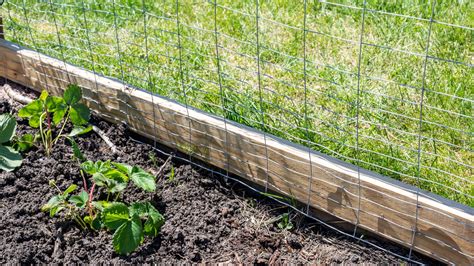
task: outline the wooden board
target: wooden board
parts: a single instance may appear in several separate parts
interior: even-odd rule
[[[420,192],[418,198],[416,188],[365,170],[358,173],[357,167],[278,138],[179,104],[175,102],[126,85],[116,80],[104,77],[0,39],[0,75],[39,91],[45,89],[54,94],[59,94],[70,83],[78,84],[83,88],[86,104],[104,119],[114,122],[125,122],[138,133],[184,152],[215,166],[228,170],[255,183],[296,199],[351,223],[403,245],[442,261],[466,265],[474,265],[474,209],[425,192]],[[415,216],[418,201],[418,217]]]

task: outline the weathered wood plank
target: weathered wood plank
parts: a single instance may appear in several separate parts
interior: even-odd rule
[[[424,192],[418,196],[418,220],[415,216],[417,205],[416,188],[388,179],[367,171],[358,174],[356,167],[307,149],[251,129],[184,106],[175,102],[127,86],[121,82],[96,75],[91,72],[0,40],[0,75],[37,90],[45,89],[58,95],[69,83],[75,83],[83,87],[86,103],[100,115],[111,122],[126,122],[134,131],[192,155],[215,166],[226,169],[251,181],[297,199],[305,204],[308,200],[311,206],[325,211],[370,231],[406,246],[411,246],[415,220],[417,231],[413,244],[414,249],[439,260],[461,264],[474,264],[474,218],[473,209]]]

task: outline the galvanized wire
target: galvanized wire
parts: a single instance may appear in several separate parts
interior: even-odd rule
[[[372,190],[361,183],[361,169],[366,168],[416,184],[417,188],[406,190],[416,194],[416,203],[403,201],[387,194],[382,195],[388,199],[412,206],[416,211],[412,216],[387,207],[390,211],[414,220],[414,226],[394,225],[412,231],[412,246],[407,254],[396,254],[410,261],[416,236],[423,234],[417,228],[420,217],[418,213],[418,198],[424,183],[439,188],[472,202],[473,196],[461,186],[474,186],[472,158],[474,132],[467,124],[474,119],[474,114],[460,110],[453,102],[471,107],[474,102],[472,93],[451,92],[428,82],[428,66],[439,63],[452,65],[472,72],[472,62],[431,52],[433,27],[441,25],[449,30],[474,31],[471,25],[463,25],[435,19],[435,1],[431,2],[431,17],[420,17],[374,9],[364,0],[362,5],[351,5],[322,1],[321,4],[362,15],[358,37],[326,31],[322,28],[312,28],[309,21],[314,15],[304,0],[301,7],[301,21],[290,23],[265,16],[265,3],[258,0],[252,1],[251,8],[225,6],[224,1],[196,1],[196,7],[208,9],[210,15],[198,23],[189,22],[180,9],[188,4],[179,0],[163,4],[163,10],[148,8],[144,0],[137,6],[122,4],[117,0],[105,1],[105,6],[87,5],[85,0],[77,4],[48,0],[48,5],[31,6],[23,0],[9,2],[0,9],[8,11],[5,26],[7,37],[33,49],[91,69],[96,74],[118,78],[130,88],[139,87],[149,90],[154,109],[149,114],[120,99],[129,111],[125,115],[133,119],[144,119],[153,124],[153,131],[156,136],[163,131],[155,123],[164,117],[162,108],[154,102],[154,93],[159,93],[185,104],[187,115],[189,138],[168,131],[164,134],[182,139],[192,145],[192,135],[196,130],[188,108],[205,107],[212,113],[221,117],[225,128],[224,147],[205,147],[224,154],[225,177],[231,178],[229,149],[236,149],[228,141],[231,137],[227,129],[232,120],[262,129],[266,165],[260,169],[266,173],[263,183],[266,191],[278,189],[269,182],[270,175],[293,187],[307,191],[306,211],[294,210],[321,222],[310,214],[311,196],[316,195],[353,210],[357,214],[353,233],[348,235],[364,242],[357,234],[361,212],[384,220],[382,215],[361,209],[361,200],[368,201],[361,193],[361,189]],[[364,28],[368,16],[398,18],[427,24],[427,36],[423,51],[392,44],[385,44],[371,41]],[[269,152],[276,152],[266,145],[273,135],[306,145],[310,162],[293,173],[307,180],[309,187],[300,187],[269,169],[269,164],[279,163],[269,158]],[[370,49],[378,49],[386,57],[388,53],[422,60],[420,81],[416,74],[412,80],[405,80],[364,69]],[[314,174],[314,148],[355,164],[357,168],[357,179],[352,181],[333,173],[326,173],[335,178],[332,183]],[[316,38],[337,42],[357,50],[356,67],[346,62],[333,62],[317,56],[310,46],[319,44]],[[347,184],[340,189],[359,200],[356,206],[349,206],[315,190],[313,185],[323,183],[340,188],[341,181]],[[235,36],[219,26],[219,21],[227,19],[220,12],[248,20],[251,34],[244,36]],[[297,51],[287,51],[276,38],[268,34],[268,29],[279,27],[302,38]],[[94,29],[93,22],[114,30],[113,42],[97,38],[102,33]],[[466,122],[447,124],[425,113],[432,113]],[[57,84],[48,84],[48,74],[43,70],[37,81],[49,88],[56,88]],[[464,157],[449,153],[437,154],[436,146],[452,151],[467,153]],[[143,23],[143,28],[133,30],[125,27],[124,23]],[[83,27],[61,22],[60,17],[73,21],[80,21]],[[200,155],[191,153],[185,160],[193,164]],[[427,159],[445,161],[447,166],[437,163],[427,164]],[[448,131],[453,137],[448,139],[435,131]],[[418,108],[418,118],[404,110]],[[386,150],[364,145],[371,142],[386,148]],[[54,39],[35,38],[47,34],[55,35]],[[70,75],[64,63],[66,82],[70,82]],[[211,64],[196,65],[195,60],[205,60]],[[102,16],[113,16],[113,23],[108,23]],[[424,134],[424,127],[429,127],[435,134]],[[175,142],[165,143],[175,150],[179,148]],[[82,18],[63,10],[74,9]],[[439,104],[430,98],[440,99],[449,103]],[[462,173],[453,171],[449,167],[463,168]],[[435,174],[437,178],[432,180],[424,171]],[[96,78],[94,90],[101,96]],[[174,121],[165,121],[175,126],[184,127]],[[416,175],[404,168],[416,168]],[[384,90],[382,86],[393,87],[397,90]],[[379,132],[364,130],[369,127],[376,128]],[[272,60],[272,56],[284,58],[280,61]],[[141,113],[144,117],[135,117],[132,113]],[[43,25],[40,30],[33,27],[39,24]],[[451,183],[444,183],[445,179],[455,180]],[[392,164],[382,163],[377,160],[386,160]],[[434,148],[428,147],[426,143],[433,143]],[[101,105],[102,101],[90,98],[96,102]],[[369,203],[381,206],[377,201]]]

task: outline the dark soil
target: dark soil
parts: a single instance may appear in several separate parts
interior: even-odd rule
[[[268,264],[295,263],[326,263],[401,262],[392,255],[342,236],[293,213],[291,215],[295,230],[280,230],[276,225],[275,218],[289,210],[264,198],[248,196],[249,192],[240,185],[215,176],[199,168],[173,161],[165,167],[164,174],[157,180],[157,192],[151,195],[129,186],[123,195],[124,202],[150,200],[167,219],[160,236],[154,239],[146,238],[142,246],[129,256],[120,256],[114,253],[112,246],[112,232],[82,231],[76,224],[61,217],[50,218],[39,210],[55,192],[48,184],[48,180],[54,179],[60,188],[64,189],[72,183],[82,186],[78,165],[71,160],[72,152],[69,143],[61,140],[55,147],[51,158],[45,158],[43,148],[34,148],[25,154],[22,166],[11,173],[0,172],[0,263],[119,263],[192,262],[263,263]],[[165,160],[154,150],[152,145],[142,144],[132,140],[125,126],[112,124],[93,118],[93,122],[103,130],[120,150],[118,154],[112,154],[104,142],[93,132],[78,139],[79,146],[89,160],[111,160],[140,166],[152,173],[156,173]],[[20,105],[11,101],[2,91],[0,86],[0,112],[17,112]],[[30,131],[26,121],[19,120],[18,130],[20,135]],[[172,166],[176,172],[172,182],[169,177]],[[384,243],[387,248],[399,249]]]

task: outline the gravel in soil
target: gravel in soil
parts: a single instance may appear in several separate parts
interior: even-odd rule
[[[280,230],[277,226],[277,218],[289,210],[262,197],[248,196],[249,192],[240,185],[215,176],[199,168],[173,161],[164,168],[164,173],[157,181],[157,191],[151,195],[129,185],[123,195],[123,200],[127,202],[149,200],[167,219],[159,236],[153,239],[146,238],[143,244],[128,257],[115,254],[112,247],[112,232],[103,231],[81,230],[75,223],[60,217],[51,218],[39,209],[56,192],[47,183],[52,178],[62,190],[73,183],[82,186],[78,163],[71,160],[72,150],[68,142],[62,140],[55,146],[51,158],[45,157],[42,147],[34,148],[25,154],[22,166],[13,172],[0,172],[0,263],[150,263],[154,262],[239,263],[249,264],[260,263],[266,264],[347,263],[360,263],[401,262],[397,258],[385,252],[342,236],[293,213],[291,215],[295,228],[291,230]],[[91,160],[111,160],[139,166],[155,174],[165,161],[150,145],[137,142],[131,139],[130,134],[124,125],[115,125],[93,118],[93,122],[106,133],[119,150],[118,154],[112,154],[106,144],[93,132],[76,140],[87,158]],[[21,106],[7,98],[0,90],[0,113],[9,112],[16,113]],[[18,134],[31,133],[26,121],[18,119]],[[378,242],[394,250],[399,248]],[[28,92],[30,97],[36,97],[32,92]],[[175,174],[171,178],[171,168]]]

